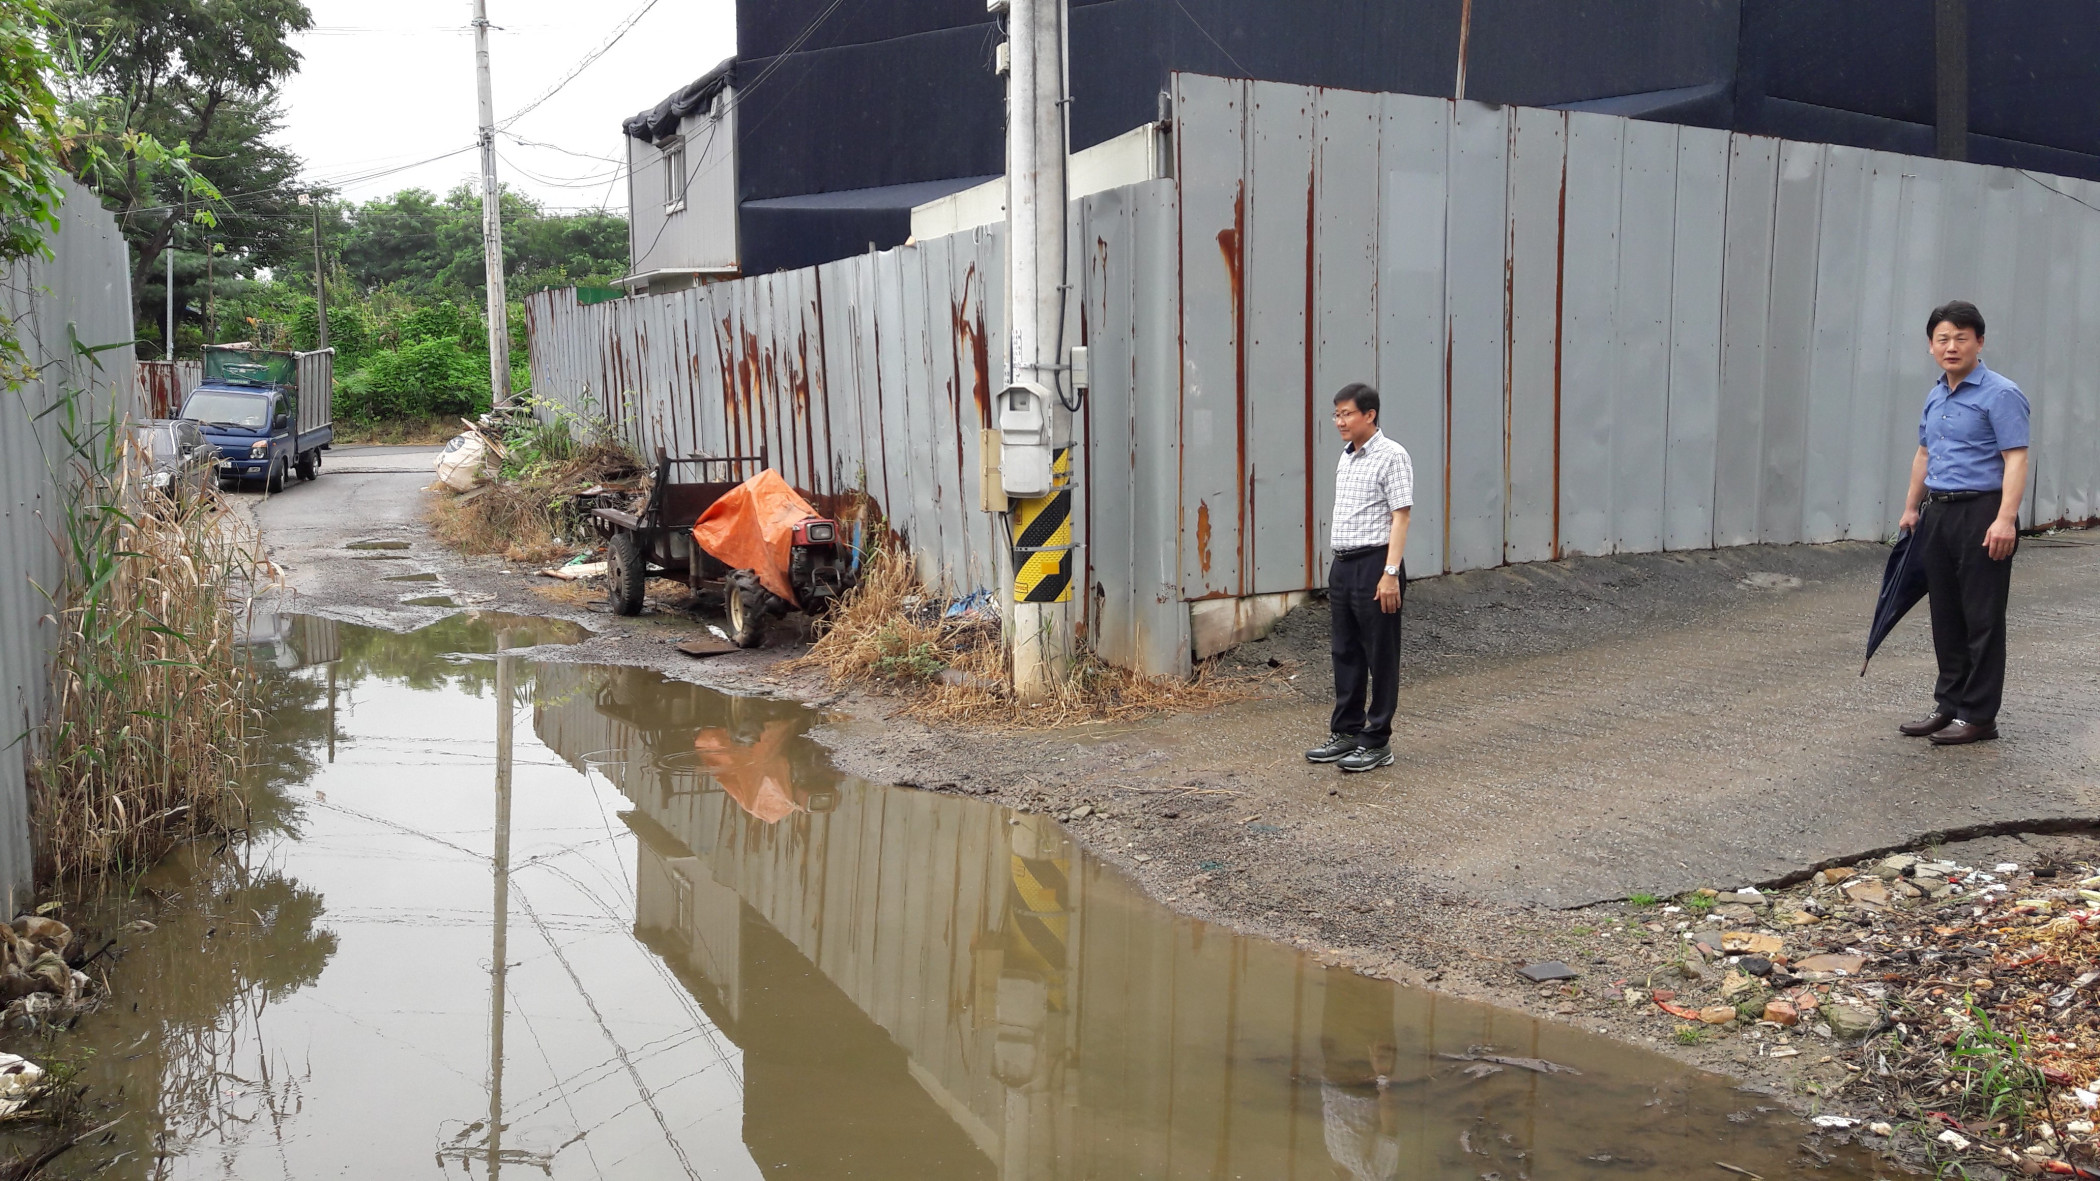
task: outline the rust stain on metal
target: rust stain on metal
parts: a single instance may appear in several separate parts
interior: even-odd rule
[[[1207,579],[1211,567],[1210,541],[1212,536],[1211,515],[1207,501],[1199,501],[1197,519],[1196,538],[1200,568]]]
[[[734,389],[737,378],[733,345],[734,331],[730,318],[726,315],[720,321],[719,331],[713,333],[722,388],[722,404],[725,450],[731,454],[742,454],[742,436],[734,402]]]
[[[1304,349],[1305,416],[1303,436],[1305,465],[1304,476],[1304,519],[1303,532],[1306,587],[1319,585],[1316,569],[1316,507],[1314,501],[1315,425],[1318,396],[1315,384],[1317,259],[1316,250],[1316,224],[1318,147],[1308,174],[1305,234]]]
[[[1236,436],[1235,447],[1236,514],[1239,519],[1237,543],[1238,585],[1244,594],[1246,579],[1249,510],[1251,494],[1247,459],[1248,437],[1247,410],[1246,303],[1244,285],[1245,245],[1245,182],[1243,178],[1235,187],[1233,227],[1218,232],[1217,239],[1225,264],[1231,291],[1234,339]]]
[[[1567,237],[1567,119],[1564,113],[1562,142],[1563,160],[1558,201],[1558,222],[1553,360],[1553,466],[1551,556],[1554,561],[1562,557],[1560,533],[1562,513],[1561,498],[1563,325],[1565,286],[1565,252]]]
[[[981,430],[992,425],[989,349],[981,293],[972,316],[971,289],[977,277],[976,264],[972,262],[966,271],[964,284],[959,299],[951,303],[951,327],[958,345],[965,345],[973,367],[972,394],[979,416],[978,425]],[[962,421],[958,412],[958,429]]]
[[[825,445],[827,453],[823,467],[829,491],[836,493],[844,484],[830,458],[838,449],[830,414],[829,389],[830,384],[828,339],[825,323],[823,289],[823,272],[821,268],[814,272],[815,307],[818,335],[818,358],[821,371],[816,384],[817,396],[822,404]]]
[[[792,369],[795,410],[800,419],[803,437],[802,477],[813,484],[820,469],[817,458],[811,395],[807,332],[805,328],[797,331],[797,357]]]

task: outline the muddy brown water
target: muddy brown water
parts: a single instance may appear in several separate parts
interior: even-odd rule
[[[816,715],[791,703],[726,696],[640,670],[490,656],[498,648],[579,640],[571,624],[460,614],[408,635],[302,618],[293,634],[305,666],[269,674],[269,757],[250,845],[177,857],[104,922],[150,918],[111,979],[118,1000],[64,1042],[98,1097],[126,1112],[111,1136],[62,1157],[64,1175],[109,1177],[1011,1178],[1728,1178],[1721,1161],[1766,1177],[1872,1177],[1858,1151],[1828,1144],[1771,1098],[1575,1028],[1326,968],[1292,949],[1170,913],[1070,842],[1048,817],[840,777],[805,733]],[[1466,1054],[1540,1060],[1565,1070],[1454,1060]]]

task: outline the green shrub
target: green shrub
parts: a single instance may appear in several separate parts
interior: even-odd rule
[[[457,338],[436,338],[374,353],[360,369],[338,380],[336,408],[338,416],[356,422],[368,423],[391,419],[472,416],[486,411],[492,402],[486,360],[466,352]]]

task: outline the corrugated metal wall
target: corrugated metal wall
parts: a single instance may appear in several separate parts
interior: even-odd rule
[[[1188,602],[1314,589],[1324,584],[1335,449],[1328,399],[1348,381],[1367,380],[1384,393],[1383,424],[1414,456],[1417,499],[1407,563],[1415,577],[1572,555],[1888,537],[1899,515],[1918,412],[1937,371],[1924,348],[1925,314],[1947,298],[1973,298],[1992,322],[1986,361],[2024,386],[2037,417],[2028,522],[2100,518],[2100,183],[1598,115],[1177,75],[1176,176],[1075,202],[1073,339],[1089,344],[1093,387],[1074,434],[1081,449],[1075,515],[1088,639],[1107,660],[1161,674],[1189,668]],[[822,496],[864,488],[918,553],[927,582],[957,593],[997,583],[997,522],[977,509],[978,435],[1003,372],[1002,255],[995,230],[975,232],[799,271],[582,308],[564,291],[528,298],[535,391],[565,405],[603,404],[634,442],[675,452],[765,450],[795,485]]]
[[[1003,339],[1003,301],[986,293],[1003,282],[1003,260],[996,232],[981,231],[796,271],[581,307],[567,290],[537,293],[525,300],[535,394],[586,415],[605,414],[642,453],[765,455],[792,485],[819,498],[848,498],[862,490],[918,555],[927,584],[958,593],[998,585],[992,517],[977,510],[979,433],[988,423],[990,399],[1003,374],[1003,349],[995,366],[991,342]]]
[[[67,181],[60,230],[49,240],[52,256],[0,271],[0,312],[13,320],[28,363],[40,373],[37,379],[0,391],[0,884],[10,915],[29,889],[31,870],[25,768],[35,751],[34,742],[16,738],[32,733],[43,717],[48,667],[58,632],[45,616],[51,607],[39,587],[57,587],[62,571],[56,508],[65,482],[67,447],[61,433],[62,413],[47,413],[70,389],[89,391],[81,401],[82,419],[106,416],[113,405],[128,410],[133,398],[132,322],[127,249],[112,219],[88,192]],[[85,358],[74,347],[120,344]]]
[[[1898,518],[1920,406],[1937,373],[1924,348],[1924,317],[1939,301],[1972,298],[1992,322],[1985,360],[2021,384],[2035,407],[2034,480],[2027,521],[2090,520],[2100,506],[2100,184],[2008,170],[1595,115],[1180,75],[1176,80],[1182,277],[1181,588],[1190,600],[1319,586],[1336,442],[1326,418],[1329,397],[1348,380],[1368,380],[1384,394],[1383,423],[1414,455],[1418,498],[1407,558],[1415,575],[1574,555],[1887,537]]]
[[[188,394],[203,382],[203,368],[201,360],[141,360],[136,363],[137,388],[141,417],[170,418],[177,416]]]

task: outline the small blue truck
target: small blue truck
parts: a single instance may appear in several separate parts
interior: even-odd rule
[[[207,441],[218,449],[221,486],[232,487],[249,480],[261,480],[270,493],[280,491],[293,473],[303,480],[315,480],[321,467],[321,452],[332,445],[332,349],[304,352],[273,351],[237,344],[208,346],[204,350],[204,380],[184,401],[181,417],[198,422]]]

